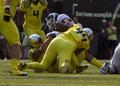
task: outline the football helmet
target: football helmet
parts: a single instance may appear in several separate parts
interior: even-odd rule
[[[87,32],[88,35],[91,41],[93,38],[93,33],[92,29],[88,28],[83,28],[83,31]]]
[[[64,14],[60,14],[57,19],[57,23],[63,24],[63,25],[67,26],[71,26],[75,23],[73,21],[68,15]]]
[[[28,39],[28,45],[32,47],[40,47],[40,44],[41,46],[43,42],[41,38],[38,34],[33,34],[29,36]]]
[[[52,30],[56,29],[56,24],[57,18],[59,14],[57,13],[50,13],[46,18],[46,22],[49,29],[49,30],[54,31]]]

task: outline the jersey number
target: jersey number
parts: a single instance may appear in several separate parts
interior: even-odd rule
[[[39,13],[38,9],[37,11],[33,11],[33,16],[36,16],[38,19]]]
[[[84,41],[87,41],[87,34],[82,31],[82,30],[78,28],[76,31],[76,33],[78,33],[82,35],[82,39],[80,40]]]

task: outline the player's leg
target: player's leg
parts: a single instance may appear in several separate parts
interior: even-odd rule
[[[59,72],[61,72],[61,73],[67,73],[68,70],[70,66],[71,58],[74,51],[75,51],[76,48],[76,44],[70,40],[67,40],[62,38],[63,40],[59,42],[60,45],[58,47],[59,48],[59,51],[58,51],[59,53],[58,53],[58,61],[59,61],[59,65],[58,66],[59,66]],[[63,48],[59,48],[59,47],[63,47]],[[64,47],[63,46],[64,46]]]
[[[23,40],[22,43],[22,59],[27,59],[28,57],[29,46],[28,45],[28,37],[24,34]]]
[[[42,71],[47,70],[52,64],[56,59],[57,56],[56,51],[57,50],[53,49],[57,47],[53,44],[50,44],[47,49],[43,58],[40,63],[36,62],[33,62],[27,63],[24,65],[25,64],[20,64],[19,68],[20,66],[20,69],[28,69],[26,68],[31,69],[38,69]]]
[[[68,68],[69,68],[72,55],[72,52],[68,53],[70,52],[61,51],[58,56],[59,64],[59,72],[62,73],[67,73]]]
[[[21,49],[20,46],[21,46],[19,34],[18,30],[16,26],[12,20],[11,18],[10,22],[6,23],[8,22],[1,21],[1,27],[0,31],[1,33],[5,38],[9,44],[10,46],[10,51],[11,65],[11,71],[13,75],[24,75],[25,74],[26,76],[26,73],[22,72],[18,70],[19,58],[21,53]]]
[[[120,43],[116,48],[114,52],[113,56],[110,62],[111,67],[110,68],[110,73],[120,73]]]
[[[114,52],[113,56],[110,62],[111,63],[104,63],[102,67],[100,69],[100,73],[103,74],[108,74],[106,73],[115,74],[120,73],[120,61],[119,63],[120,59],[120,43],[116,48]]]

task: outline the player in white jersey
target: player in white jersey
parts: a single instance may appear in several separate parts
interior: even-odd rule
[[[114,74],[120,74],[120,42],[115,49],[112,59],[111,58],[110,63],[107,62],[101,67],[100,72],[102,74],[109,74],[107,73]]]

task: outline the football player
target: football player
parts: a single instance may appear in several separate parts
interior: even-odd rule
[[[109,64],[108,62],[104,63],[105,64],[101,67],[100,72],[102,74],[120,74],[120,42],[115,49],[113,56]]]
[[[38,34],[32,34],[32,35],[28,37],[28,45],[30,48],[29,52],[28,53],[28,57],[33,61],[40,62],[40,60],[41,62],[40,57],[34,57],[33,59],[33,52],[39,48],[42,44],[43,42],[41,38]],[[40,54],[39,56],[41,56]]]
[[[21,0],[20,5],[20,9],[24,14],[24,16],[25,20],[23,25],[24,29],[26,35],[29,36],[33,34],[37,34],[41,36],[43,42],[44,40],[45,42],[45,38],[46,39],[44,31],[42,29],[42,19],[43,13],[47,7],[47,0]]]
[[[77,49],[84,49],[85,51],[89,49],[90,45],[90,41],[87,33],[82,28],[80,24],[74,24],[74,23],[71,18],[64,14],[60,14],[57,19],[58,27],[64,29],[61,31],[66,31],[62,33],[58,36],[53,39],[48,46],[47,51],[46,49],[45,54],[41,62],[39,63],[36,62],[32,63],[20,64],[20,68],[25,68],[36,69],[45,70],[49,68],[54,62],[55,61],[57,61],[58,65],[58,68],[59,72],[64,73],[66,73],[69,68],[71,64],[70,63],[72,58],[71,57],[75,56],[74,53]],[[88,60],[94,65],[99,68],[103,65],[102,64],[92,56],[90,54],[86,53],[85,52],[86,56],[89,56],[89,59]]]
[[[47,47],[52,40],[54,38],[60,34],[61,33],[59,29],[59,31],[57,30],[56,32],[56,21],[59,14],[57,13],[50,13],[46,18],[46,24],[49,29],[51,32],[49,32],[46,36],[47,40],[44,42],[40,48],[35,50],[36,51],[31,53],[32,55],[33,60],[34,58],[39,57],[39,59],[42,59],[41,54],[43,57],[43,53],[44,55],[46,48],[47,50]],[[55,70],[54,65],[56,64],[54,64],[49,68],[48,72],[56,72],[56,70],[53,71],[53,67]],[[35,62],[40,62],[40,60],[39,60]],[[71,66],[71,68],[72,68],[72,67]],[[52,69],[51,70],[51,68],[52,68]],[[37,71],[37,70],[36,69],[36,71]],[[70,74],[70,71],[69,72]]]
[[[42,53],[45,53],[45,51],[47,48],[47,47],[52,40],[54,38],[59,35],[59,34],[63,32],[63,29],[61,28],[56,28],[56,24],[57,18],[59,14],[57,13],[50,13],[46,18],[46,23],[48,24],[46,24],[49,29],[51,32],[48,33],[46,37],[47,37],[47,39],[42,45],[39,49],[34,52],[33,53],[33,58],[39,57]],[[78,71],[79,69],[79,73],[86,69],[87,69],[88,66],[85,65],[85,66],[80,65],[79,68],[77,68]],[[73,62],[72,63],[71,62],[72,66],[76,67],[76,64],[78,67],[77,60],[76,58],[72,58]],[[75,68],[71,69],[74,70],[75,70],[77,69]],[[71,70],[69,69],[69,73],[72,73],[70,72]],[[73,64],[76,63],[75,65]]]
[[[48,6],[47,0],[21,0],[20,4],[19,8],[20,6],[20,12],[18,12],[24,16],[24,21],[25,19],[23,26],[26,37],[24,39],[22,44],[23,46],[23,56],[27,57],[26,56],[27,52],[29,52],[29,48],[26,44],[28,43],[26,43],[27,41],[29,36],[33,34],[37,34],[41,36],[40,37],[42,38],[42,41],[45,41],[46,39],[46,37],[44,31],[42,29],[42,19],[44,12],[45,10],[46,12],[47,4]]]
[[[20,47],[21,46],[19,34],[18,30],[12,18],[14,16],[16,9],[17,6],[20,1],[21,0],[0,0],[0,26],[1,30],[0,28],[0,33],[5,37],[10,46],[10,51],[11,65],[10,64],[11,68],[11,71],[12,75],[19,75],[17,76],[28,75],[26,74],[28,73],[24,72],[18,70],[19,58],[21,52]]]
[[[44,53],[48,45],[51,41],[51,40],[60,34],[60,32],[54,30],[57,30],[55,29],[56,27],[56,21],[59,14],[57,13],[50,13],[46,18],[46,24],[48,28],[51,32],[47,33],[46,37],[47,39],[46,40],[38,50],[35,50],[37,51],[33,53],[33,57],[35,57],[35,58],[40,56],[42,52],[43,53]]]

